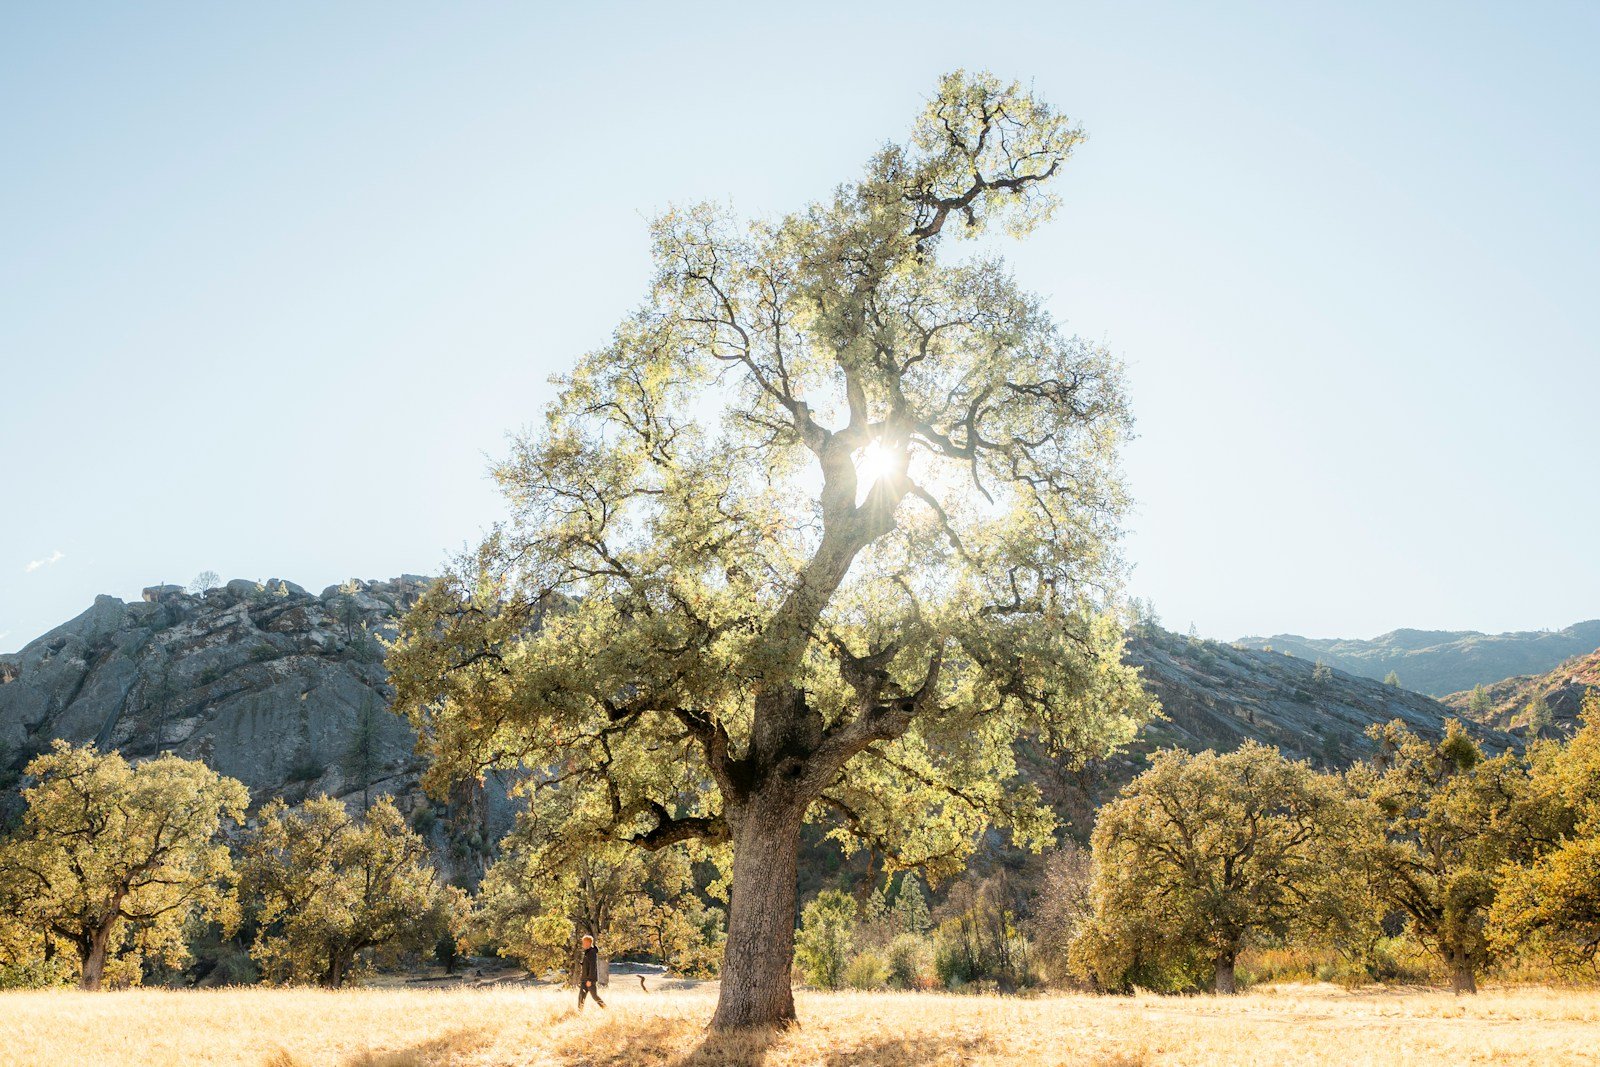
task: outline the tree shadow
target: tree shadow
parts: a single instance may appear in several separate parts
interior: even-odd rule
[[[435,1067],[462,1062],[465,1058],[492,1042],[492,1036],[480,1029],[467,1027],[454,1030],[401,1049],[359,1052],[346,1058],[341,1067]]]
[[[912,1065],[944,1065],[955,1067],[968,1063],[992,1049],[992,1040],[986,1036],[913,1034],[909,1035],[881,1035],[863,1040],[844,1042],[827,1050],[821,1062],[824,1067],[908,1067]]]
[[[761,1067],[771,1046],[784,1034],[783,1030],[771,1028],[754,1028],[740,1031],[704,1033],[698,1046],[668,1063],[670,1067]]]
[[[615,1034],[616,1046],[603,1049],[590,1049],[581,1062],[611,1065],[658,1064],[664,1067],[761,1067],[773,1046],[791,1036],[803,1046],[810,1040],[827,1042],[825,1035],[808,1036],[803,1028],[796,1030],[761,1028],[728,1032],[684,1031],[665,1020],[651,1020]],[[884,1034],[862,1039],[839,1038],[822,1051],[821,1067],[920,1067],[937,1064],[958,1067],[984,1055],[994,1044],[988,1036],[933,1034]]]
[[[663,1067],[761,1067],[771,1046],[783,1036],[784,1030],[756,1028],[731,1032],[709,1032],[685,1019],[655,1018],[611,1023],[599,1030],[576,1036],[559,1050],[560,1063],[580,1063],[597,1067],[630,1067],[647,1064]]]

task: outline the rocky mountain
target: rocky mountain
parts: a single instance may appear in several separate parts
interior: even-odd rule
[[[1529,707],[1542,697],[1550,713],[1550,721],[1541,729],[1544,736],[1566,737],[1576,730],[1585,694],[1591,689],[1600,690],[1600,650],[1585,655],[1573,657],[1549,672],[1508,678],[1484,687],[1487,708],[1475,709],[1472,691],[1457,692],[1443,698],[1443,702],[1461,716],[1504,731],[1515,730],[1526,735],[1535,724],[1530,722]]]
[[[1080,769],[1063,768],[1038,758],[1024,759],[1030,775],[1042,784],[1048,798],[1078,836],[1087,835],[1096,805],[1143,769],[1148,754],[1159,748],[1232,750],[1250,739],[1277,747],[1288,756],[1331,769],[1343,768],[1370,755],[1375,747],[1365,733],[1368,727],[1398,719],[1420,735],[1439,736],[1448,717],[1465,718],[1457,711],[1431,697],[1332,668],[1320,672],[1311,659],[1183,637],[1151,626],[1130,637],[1126,660],[1140,668],[1144,685],[1162,704],[1162,716],[1145,727],[1130,747],[1109,760]],[[1520,739],[1490,724],[1468,722],[1469,729],[1491,754],[1520,747]]]
[[[132,759],[169,751],[201,760],[247,784],[256,803],[281,796],[293,804],[322,791],[355,805],[385,792],[428,834],[451,873],[471,879],[509,825],[511,811],[503,781],[435,805],[417,786],[421,767],[411,726],[386,710],[389,694],[378,637],[392,636],[400,616],[423,590],[427,579],[407,575],[388,582],[353,581],[312,594],[288,581],[234,581],[196,595],[174,586],[151,587],[134,604],[104,595],[81,615],[0,660],[0,789],[15,782],[22,766],[56,737],[120,749]],[[1452,709],[1428,697],[1335,669],[1317,671],[1311,659],[1189,639],[1152,627],[1132,637],[1127,653],[1165,709],[1126,753],[1089,768],[1071,771],[1040,757],[1026,759],[1030,772],[1074,823],[1092,819],[1093,806],[1139,770],[1147,753],[1158,747],[1231,749],[1251,738],[1326,766],[1343,766],[1371,751],[1364,729],[1398,717],[1422,733],[1437,733]],[[1498,750],[1519,742],[1488,722],[1477,728],[1487,747]]]
[[[429,836],[452,873],[470,878],[510,822],[503,788],[468,792],[438,806],[417,787],[421,767],[410,725],[387,711],[388,690],[379,637],[392,637],[398,618],[423,590],[428,579],[407,574],[390,582],[354,581],[313,594],[290,582],[237,580],[194,596],[173,585],[147,588],[140,603],[102,596],[81,615],[0,660],[0,783],[14,782],[23,765],[55,738],[119,749],[132,759],[168,751],[200,760],[249,786],[254,804],[280,795],[293,804],[319,792],[345,798],[352,806],[386,793]]]
[[[1380,680],[1394,670],[1405,687],[1438,697],[1514,676],[1536,674],[1551,670],[1568,658],[1600,649],[1600,620],[1588,620],[1557,631],[1531,631],[1485,634],[1473,631],[1439,631],[1399,629],[1372,639],[1313,639],[1291,634],[1241,638],[1236,644],[1255,649],[1270,649],[1314,661],[1318,659],[1352,674]]]

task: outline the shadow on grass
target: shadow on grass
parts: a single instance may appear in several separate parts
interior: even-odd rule
[[[461,1062],[488,1044],[493,1039],[481,1029],[461,1028],[402,1049],[359,1052],[342,1060],[340,1067],[437,1067]],[[276,1049],[265,1058],[264,1067],[321,1067],[321,1065],[295,1056],[283,1049]]]
[[[920,1067],[927,1065],[958,1067],[970,1062],[991,1049],[992,1043],[988,1037],[950,1036],[916,1034],[899,1036],[881,1035],[863,1040],[844,1042],[825,1050],[820,1062],[826,1067]]]
[[[575,1035],[558,1049],[559,1063],[582,1064],[586,1067],[639,1067],[647,1064],[662,1067],[761,1067],[771,1046],[785,1036],[783,1030],[757,1029],[727,1033],[707,1033],[701,1023],[684,1018],[648,1018],[610,1021],[595,1030]]]
[[[574,1044],[562,1049],[563,1063],[616,1067],[651,1064],[663,1067],[762,1067],[775,1045],[793,1046],[792,1051],[804,1050],[801,1059],[828,1067],[924,1067],[928,1065],[964,1065],[992,1048],[988,1037],[954,1037],[946,1035],[882,1035],[853,1039],[828,1034],[824,1029],[756,1029],[728,1032],[707,1032],[684,1020],[656,1019],[616,1026],[603,1033],[590,1034],[587,1044]]]

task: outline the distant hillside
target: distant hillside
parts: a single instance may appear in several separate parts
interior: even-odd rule
[[[1600,649],[1600,620],[1589,620],[1553,632],[1537,631],[1485,634],[1472,631],[1436,631],[1401,629],[1370,639],[1313,639],[1291,634],[1243,638],[1235,643],[1256,649],[1269,648],[1313,661],[1318,659],[1353,674],[1381,680],[1394,670],[1405,688],[1438,697],[1509,677],[1545,673],[1569,658]]]
[[[169,751],[201,760],[247,784],[256,805],[279,795],[293,804],[321,791],[359,805],[363,793],[388,793],[430,840],[450,872],[471,879],[508,827],[511,811],[500,782],[437,805],[417,788],[421,766],[410,724],[386,712],[390,692],[376,636],[389,636],[428,580],[409,575],[387,582],[352,582],[313,594],[289,582],[237,580],[195,596],[173,586],[152,587],[135,603],[103,595],[84,613],[0,660],[0,810],[26,761],[57,737],[120,749],[133,758]],[[1229,750],[1250,739],[1277,746],[1290,756],[1340,768],[1370,752],[1366,727],[1398,718],[1424,734],[1438,734],[1451,710],[1428,697],[1333,669],[1319,682],[1312,659],[1230,647],[1152,629],[1129,640],[1128,657],[1165,709],[1163,717],[1147,726],[1128,751],[1085,769],[1068,768],[1024,747],[1023,766],[1078,833],[1086,832],[1096,805],[1142,769],[1147,753],[1159,747]],[[1487,724],[1477,731],[1491,750],[1520,743]]]
[[[1484,687],[1489,709],[1481,714],[1472,712],[1472,691],[1461,691],[1443,698],[1443,702],[1464,716],[1501,730],[1527,731],[1529,726],[1527,711],[1529,705],[1538,695],[1543,697],[1551,713],[1551,722],[1544,732],[1546,736],[1568,736],[1575,731],[1585,693],[1591,688],[1600,689],[1600,650],[1581,656],[1576,656],[1546,673],[1508,678]]]
[[[1314,660],[1187,638],[1157,628],[1129,639],[1127,661],[1139,667],[1145,687],[1163,703],[1163,717],[1145,727],[1127,751],[1102,764],[1076,771],[1029,761],[1030,773],[1046,784],[1049,798],[1080,834],[1092,823],[1092,808],[1143,769],[1147,754],[1158,748],[1229,751],[1250,739],[1280,748],[1287,756],[1330,768],[1343,768],[1370,755],[1374,746],[1364,733],[1369,726],[1399,719],[1420,735],[1439,736],[1446,718],[1462,716],[1436,699],[1330,667],[1324,681],[1316,680]],[[1491,753],[1521,746],[1520,740],[1489,724],[1467,724]]]

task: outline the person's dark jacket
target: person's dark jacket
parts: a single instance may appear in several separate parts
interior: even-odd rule
[[[580,985],[586,985],[592,988],[597,984],[597,967],[598,953],[596,947],[591,946],[582,950],[582,955],[580,971]]]

